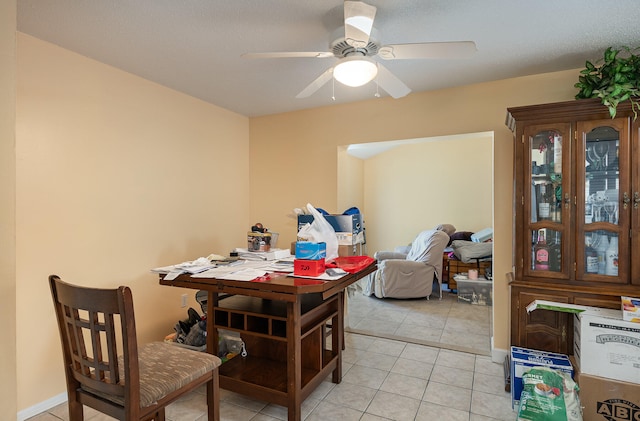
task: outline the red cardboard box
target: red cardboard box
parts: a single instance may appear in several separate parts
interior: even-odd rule
[[[580,402],[583,408],[583,421],[635,421],[640,420],[640,384],[620,381],[580,373],[577,380],[580,389],[579,394]]]
[[[313,276],[313,277],[321,275],[325,272],[325,259],[314,260],[300,259],[294,259],[294,275],[301,276]]]

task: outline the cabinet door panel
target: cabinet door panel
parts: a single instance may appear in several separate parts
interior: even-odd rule
[[[632,127],[631,150],[631,158],[633,165],[631,165],[632,173],[632,185],[631,187],[633,204],[631,210],[631,250],[635,250],[635,257],[640,249],[640,119],[636,119],[633,123]],[[633,285],[640,286],[640,259],[635,258],[631,260],[631,282]]]
[[[522,159],[525,173],[522,196],[524,233],[522,246],[523,254],[523,275],[546,279],[569,279],[571,274],[569,254],[570,250],[569,222],[571,215],[570,199],[571,162],[568,158],[570,150],[570,123],[555,123],[546,125],[532,125],[525,128],[523,134],[524,151]]]
[[[630,266],[629,239],[630,215],[631,217],[629,162],[629,118],[618,118],[614,119],[577,122],[576,161],[583,164],[576,167],[576,274],[578,279],[590,282],[627,284]]]
[[[545,310],[537,310],[527,313],[526,306],[534,300],[546,300],[565,303],[569,302],[568,296],[552,295],[535,292],[527,292],[523,291],[518,293],[519,307],[519,345],[527,348],[553,352],[567,353],[569,342],[567,336],[569,329],[568,322],[569,318],[567,313]]]

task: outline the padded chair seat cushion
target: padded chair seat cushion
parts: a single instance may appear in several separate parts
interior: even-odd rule
[[[144,408],[154,404],[170,393],[184,386],[220,366],[222,361],[216,356],[203,352],[194,351],[170,344],[161,342],[153,342],[138,348],[140,376],[140,408]],[[101,393],[91,389],[86,389],[91,393],[96,394],[113,402],[124,406],[124,399]],[[120,377],[124,376],[124,364],[123,357],[119,357]]]

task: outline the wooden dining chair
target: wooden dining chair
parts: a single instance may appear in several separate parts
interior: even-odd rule
[[[154,342],[138,347],[131,290],[124,286],[113,289],[101,289],[76,286],[63,282],[57,275],[50,275],[49,279],[62,345],[68,397],[69,421],[83,421],[83,404],[121,421],[146,420],[165,421],[165,407],[183,395],[205,384],[208,409],[208,421],[219,421],[219,389],[218,370],[221,360],[216,356],[206,353],[194,351],[163,342]]]

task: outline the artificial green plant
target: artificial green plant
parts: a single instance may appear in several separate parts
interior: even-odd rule
[[[573,86],[579,89],[576,99],[591,98],[600,98],[603,104],[608,107],[611,118],[615,117],[618,104],[628,100],[631,104],[635,119],[640,108],[639,98],[640,94],[640,56],[636,54],[640,49],[636,48],[623,47],[617,48],[610,47],[605,50],[604,56],[594,64],[590,61],[586,61],[585,69],[580,72],[579,81]]]

